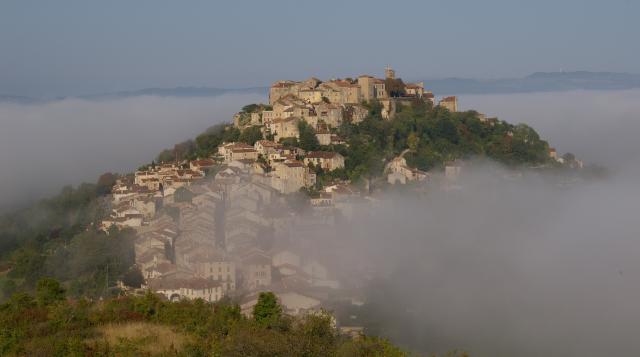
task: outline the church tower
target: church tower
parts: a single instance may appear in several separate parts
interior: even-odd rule
[[[395,72],[388,64],[387,67],[385,69],[385,78],[390,79],[395,79]]]

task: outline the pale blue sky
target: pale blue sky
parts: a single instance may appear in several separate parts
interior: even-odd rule
[[[538,71],[576,70],[640,72],[640,0],[547,0],[525,1],[514,0],[378,1],[278,1],[194,1],[130,0],[120,1],[58,0],[54,1],[4,0],[0,4],[0,93],[37,96],[74,95],[149,87],[198,86],[229,87],[265,86],[274,80],[284,78],[298,79],[314,75],[325,78],[371,73],[379,75],[386,64],[391,64],[404,79],[440,78],[453,76],[487,78],[521,76]]]

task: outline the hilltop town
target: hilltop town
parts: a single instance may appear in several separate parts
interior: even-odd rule
[[[339,273],[328,259],[337,248],[335,240],[323,236],[336,221],[346,221],[357,211],[375,201],[375,193],[386,186],[411,184],[412,189],[435,187],[451,189],[465,166],[465,150],[497,158],[538,167],[559,165],[582,166],[574,157],[562,158],[528,127],[511,125],[475,112],[458,113],[457,97],[446,97],[439,100],[420,83],[405,84],[387,67],[384,80],[368,76],[327,81],[312,78],[300,82],[278,81],[270,87],[268,104],[249,104],[233,117],[233,125],[218,126],[197,138],[195,143],[183,143],[160,155],[159,162],[144,166],[133,174],[119,177],[109,195],[110,216],[101,221],[100,229],[108,233],[114,229],[132,228],[136,231],[135,262],[145,281],[144,286],[170,300],[197,299],[214,302],[226,296],[239,299],[243,312],[249,313],[257,301],[258,292],[267,290],[275,292],[288,313],[294,315],[319,309],[337,301],[359,304],[363,300],[359,291],[350,288],[358,284],[358,278]],[[398,137],[395,142],[380,143],[380,147],[392,145],[393,150],[369,149],[362,137],[375,139],[377,134],[386,130]],[[415,126],[405,131],[406,123],[425,120],[424,127]],[[435,146],[430,146],[428,129],[433,131]],[[485,147],[466,146],[465,140]],[[477,139],[467,132],[477,131]],[[440,153],[433,153],[433,147],[439,148]]]

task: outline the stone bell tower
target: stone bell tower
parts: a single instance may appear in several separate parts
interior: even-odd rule
[[[385,78],[390,79],[395,79],[395,72],[388,64],[387,67],[385,69]]]

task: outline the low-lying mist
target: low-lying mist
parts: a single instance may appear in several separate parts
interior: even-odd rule
[[[474,356],[579,356],[632,355],[638,351],[637,331],[640,326],[640,223],[637,218],[640,207],[640,190],[632,177],[615,177],[608,181],[582,183],[567,187],[557,185],[551,180],[536,175],[516,180],[503,179],[500,167],[489,165],[465,171],[459,183],[461,190],[433,191],[421,199],[403,195],[387,195],[377,209],[352,222],[357,230],[345,233],[353,244],[345,249],[352,263],[371,265],[380,274],[367,289],[369,302],[361,312],[367,321],[373,321],[372,333],[385,335],[397,342],[421,352],[442,352],[456,348],[467,350]]]
[[[95,181],[100,174],[106,172],[126,172],[152,160],[161,150],[181,141],[193,138],[210,126],[223,121],[230,121],[234,113],[247,103],[264,101],[264,96],[245,94],[203,98],[184,98],[147,96],[95,101],[78,99],[68,99],[32,105],[0,103],[0,211],[55,193],[64,185]]]
[[[373,212],[360,217],[354,224],[357,230],[345,232],[353,241],[347,255],[356,265],[366,261],[384,274],[369,285],[368,302],[363,311],[374,324],[372,332],[389,336],[397,342],[423,352],[440,352],[456,348],[467,350],[474,356],[589,356],[636,355],[640,349],[637,334],[640,324],[640,219],[640,187],[640,91],[586,92],[475,96],[461,98],[463,105],[511,122],[525,122],[538,130],[560,153],[572,152],[587,163],[596,163],[611,168],[608,179],[559,186],[557,180],[535,174],[516,180],[503,179],[503,168],[490,164],[463,171],[459,190],[430,192],[422,199],[399,195],[387,195]]]

